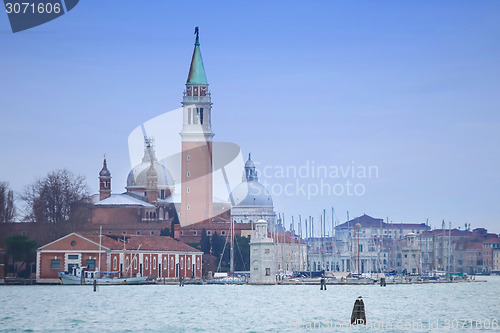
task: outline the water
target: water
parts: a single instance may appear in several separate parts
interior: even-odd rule
[[[328,291],[320,291],[318,286],[258,286],[188,285],[184,287],[161,285],[123,286],[100,286],[95,293],[91,286],[0,286],[0,332],[174,332],[305,332],[312,331],[335,332],[365,331],[386,332],[402,332],[409,331],[424,332],[499,331],[495,324],[500,325],[500,277],[485,277],[487,283],[434,284],[422,285],[389,285],[384,288],[377,285],[363,286],[328,286]],[[360,295],[364,298],[368,327],[355,328],[347,326],[355,299]],[[429,329],[429,319],[432,325]]]

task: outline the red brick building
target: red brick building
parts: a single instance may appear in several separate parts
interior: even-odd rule
[[[99,235],[72,233],[39,248],[37,252],[37,271],[36,275],[37,283],[58,283],[58,271],[69,271],[74,266],[85,267],[89,270],[96,270],[100,267],[100,271],[113,271],[117,275],[128,277],[133,276],[147,276],[151,279],[175,279],[180,277],[195,278],[202,278],[202,252],[172,238],[163,236],[123,235],[116,236],[112,235],[101,235],[101,251],[99,253]]]

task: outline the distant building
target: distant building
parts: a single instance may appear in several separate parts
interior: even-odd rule
[[[402,271],[408,274],[421,274],[421,257],[420,259],[421,254],[420,250],[419,245],[416,238],[416,234],[410,233],[406,235],[406,242],[405,246],[401,249],[402,255]]]
[[[275,255],[276,271],[279,274],[285,274],[285,275],[294,271],[307,271],[307,244],[296,235],[289,231],[285,232],[273,232],[269,233],[275,243]]]
[[[36,265],[36,277],[37,283],[59,283],[57,271],[71,271],[73,267],[81,267],[91,271],[98,270],[102,271],[115,272],[114,275],[128,277],[140,275],[153,279],[159,279],[164,278],[173,279],[181,277],[194,278],[202,278],[202,252],[172,238],[163,236],[111,235],[102,235],[100,253],[99,249],[99,235],[75,233],[71,233],[39,248],[37,252]]]
[[[264,220],[260,220],[255,223],[255,230],[253,230],[250,242],[250,284],[276,284],[275,259],[275,245],[273,239],[268,236],[268,222]]]
[[[274,211],[273,199],[265,187],[259,182],[255,164],[251,159],[250,153],[245,166],[244,174],[242,178],[242,183],[235,187],[230,196],[229,200],[232,204],[231,211],[231,220],[235,223],[254,223],[260,219],[268,221],[270,229],[273,229],[275,222],[276,214]]]

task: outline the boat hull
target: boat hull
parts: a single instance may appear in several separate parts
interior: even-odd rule
[[[147,277],[142,277],[120,278],[111,278],[103,277],[94,279],[90,278],[81,279],[81,278],[76,276],[62,273],[60,273],[59,276],[62,285],[92,285],[95,279],[97,285],[111,285],[138,284],[142,284],[146,282]]]

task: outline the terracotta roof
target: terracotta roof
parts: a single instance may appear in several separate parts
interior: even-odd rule
[[[231,222],[210,222],[204,221],[206,222],[201,222],[182,227],[181,226],[181,230],[185,231],[196,230],[200,230],[200,231],[204,228],[207,230],[217,230],[215,231],[222,230],[230,230],[231,226]],[[235,223],[234,226],[235,230],[251,230],[251,223]]]
[[[141,250],[154,250],[171,251],[194,252],[200,252],[200,251],[184,243],[167,236],[157,236],[135,235],[131,236],[127,245],[126,244],[127,248],[138,248],[141,244]]]
[[[483,247],[482,243],[478,242],[472,242],[467,245],[467,250],[472,249],[470,250],[475,249],[482,249]]]
[[[364,215],[353,219],[338,226],[340,228],[354,228],[355,224],[359,222],[364,229],[368,227],[373,228],[387,228],[391,229],[398,228],[424,228],[430,230],[429,226],[425,225],[425,223],[393,223],[387,224],[383,219],[379,218],[374,218],[368,215],[364,214]]]
[[[200,251],[186,244],[167,236],[132,235],[102,235],[102,245],[112,250],[122,250],[124,247],[123,241],[117,241],[120,239],[126,238],[127,242],[125,246],[127,250],[138,249],[140,245],[140,250],[163,251],[193,252],[200,252]],[[91,234],[80,234],[81,236],[89,239],[99,244],[99,235]]]
[[[470,231],[461,230],[457,229],[451,229],[451,236],[471,237],[475,237],[478,236],[478,235]],[[433,236],[431,235],[439,236],[443,233],[442,229],[435,229],[426,232],[422,235]],[[444,233],[446,237],[447,236],[449,235],[449,229],[445,229]]]
[[[293,235],[291,232],[287,231],[284,233],[276,233],[268,232],[268,237],[273,238],[274,242],[292,243],[292,242],[297,244],[301,243],[305,244],[305,242],[301,240],[300,239],[298,235]]]

